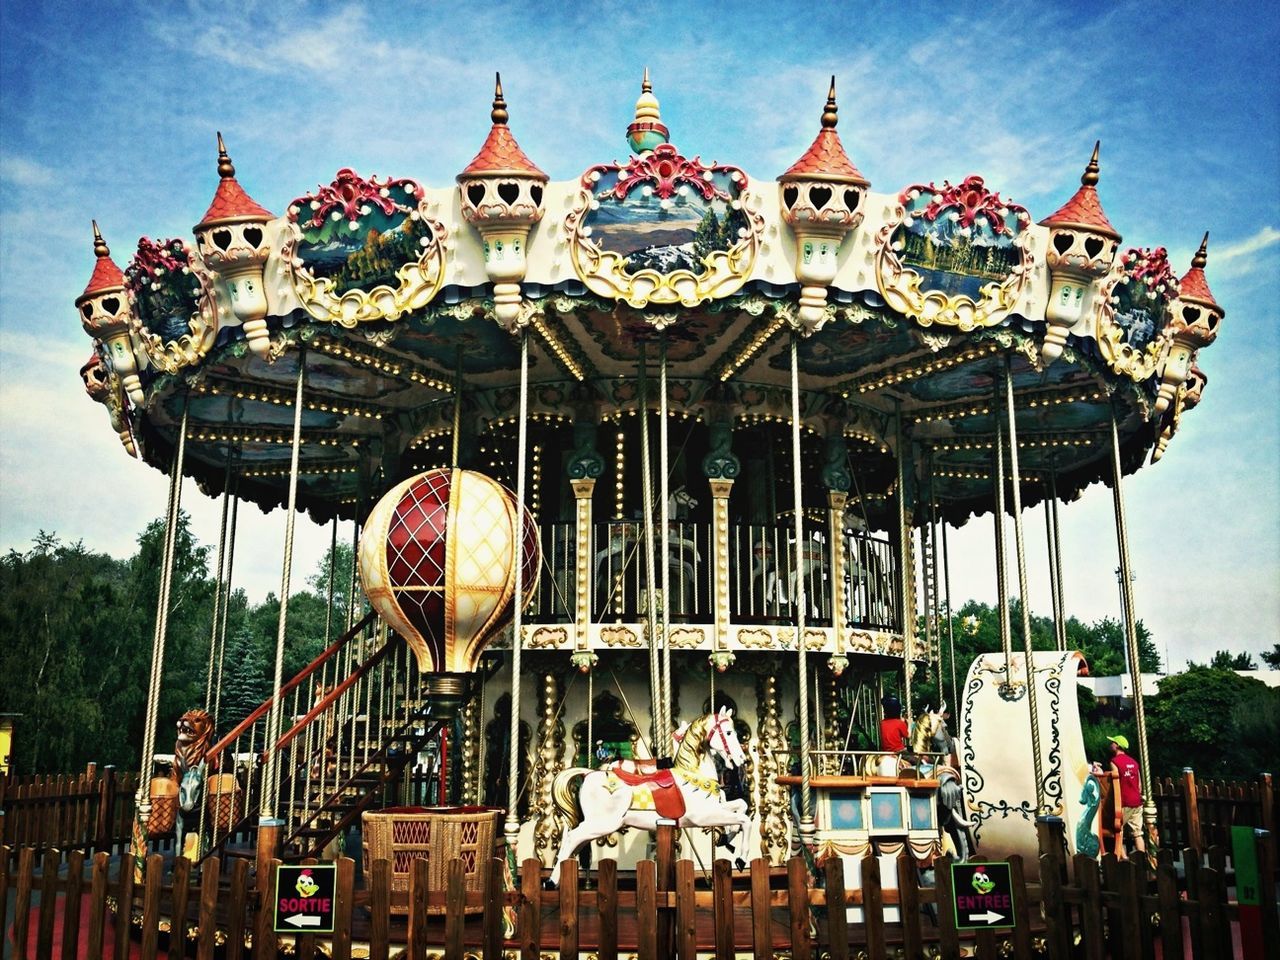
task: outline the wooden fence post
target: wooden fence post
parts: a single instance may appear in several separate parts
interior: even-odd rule
[[[214,956],[217,927],[216,913],[218,900],[221,865],[217,857],[211,857],[202,864],[197,925],[197,960],[213,960]]]
[[[1075,881],[1082,891],[1082,901],[1080,910],[1084,955],[1089,960],[1103,960],[1106,952],[1100,885],[1100,872],[1097,862],[1081,853],[1075,857]],[[1023,915],[1029,918],[1029,913]]]
[[[460,857],[450,859],[447,870],[447,894],[445,916],[445,935],[444,954],[445,960],[463,960],[463,931],[466,915],[466,896],[464,864]],[[561,957],[568,957],[577,960],[576,929],[576,894],[577,888],[576,861],[572,861],[574,866],[572,888],[575,900],[573,907],[574,942],[572,952],[566,952],[564,945],[563,925],[567,923],[562,894],[562,938]]]
[[[122,958],[130,956],[130,930],[132,923],[134,892],[134,872],[131,862],[121,864],[118,874],[118,905],[115,922],[114,956]]]
[[[597,953],[599,960],[617,960],[618,948],[617,926],[618,908],[617,879],[617,859],[608,858],[599,862],[597,866],[597,900],[599,912],[599,947]]]
[[[1275,820],[1275,798],[1272,774],[1268,772],[1262,772],[1259,778],[1258,790],[1261,807],[1261,827],[1268,832],[1267,845],[1269,849],[1270,861],[1273,866],[1278,862],[1277,835]]]
[[[656,898],[656,863],[651,860],[641,860],[636,865],[636,902],[637,956],[639,960],[657,960],[660,955],[657,925]]]
[[[1198,851],[1203,850],[1204,846],[1199,815],[1199,808],[1194,770],[1189,767],[1183,768],[1182,787],[1187,837],[1187,845]]]
[[[191,861],[179,855],[173,862],[170,919],[171,923],[168,952],[168,960],[181,960],[185,953],[185,937],[187,926],[187,910],[191,865]]]
[[[389,949],[389,924],[391,900],[391,862],[383,857],[373,861],[370,882],[370,898],[371,920],[370,943],[370,960],[387,960]]]
[[[676,880],[677,914],[676,921],[677,955],[681,960],[696,960],[697,953],[696,904],[695,886],[695,870],[693,862],[688,859],[682,859],[676,862]]]
[[[660,892],[669,892],[674,890],[675,873],[675,838],[676,832],[675,821],[659,820],[656,833],[656,889]],[[674,956],[675,946],[675,932],[673,920],[673,912],[664,905],[658,908],[657,923],[658,946],[662,956],[669,957]]]
[[[429,881],[428,876],[428,861],[424,858],[420,857],[413,860],[410,871],[409,884],[408,945],[406,956],[411,960],[425,960],[427,943],[427,906]]]
[[[939,933],[939,947],[941,960],[959,960],[960,950],[954,905],[954,899],[951,870],[952,861],[950,857],[942,857],[934,861],[936,908]]]
[[[577,859],[571,858],[563,863],[561,877],[558,887],[559,901],[558,905],[559,921],[559,957],[563,960],[578,960],[580,942],[579,919],[579,880],[578,873],[579,865]],[[461,939],[461,913],[459,910],[458,941],[458,952],[455,959],[446,953],[446,960],[462,960]]]
[[[116,767],[109,765],[103,769],[103,773],[98,783],[98,801],[95,846],[95,852],[110,852],[114,841],[113,830],[115,819],[116,789]]]
[[[752,861],[750,869],[753,960],[772,960],[773,956],[771,920],[770,871],[768,860],[762,858],[758,858]]]
[[[825,863],[826,897],[828,920],[828,943],[831,960],[849,960],[849,929],[844,870],[844,863],[839,855],[831,855]],[[911,940],[903,940],[908,945],[907,956],[920,956],[918,941],[914,952],[910,949]],[[912,863],[911,872],[914,878],[915,869]],[[919,932],[918,923],[915,931]],[[901,858],[899,863],[901,871]]]
[[[1179,910],[1180,900],[1172,850],[1162,849],[1159,854],[1156,880],[1159,905],[1161,950],[1164,957],[1183,957],[1182,923]]]
[[[502,935],[503,913],[505,904],[503,879],[505,863],[505,854],[500,858],[495,856],[489,859],[489,877],[484,907],[483,923],[484,925],[482,955],[483,960],[502,960]],[[335,951],[334,960],[339,960]],[[348,956],[340,960],[349,960]]]
[[[810,934],[810,916],[808,890],[810,877],[804,858],[797,856],[788,861],[788,899],[790,916],[791,954],[793,960],[810,960],[812,949]]]
[[[109,876],[110,858],[108,853],[102,852],[94,854],[91,885],[89,927],[87,941],[87,960],[102,960],[103,955],[106,906]]]
[[[142,960],[156,960],[157,956],[160,918],[163,874],[163,856],[157,853],[151,855],[147,858],[144,875],[145,880],[140,951]],[[265,954],[257,953],[256,958]]]
[[[331,960],[350,960],[352,937],[351,923],[353,910],[354,886],[354,860],[348,857],[342,857],[337,860],[334,913],[335,931],[332,942]]]
[[[530,857],[521,864],[520,878],[521,882],[521,908],[519,918],[518,938],[520,943],[522,960],[539,960],[541,949],[541,862]]]
[[[1062,872],[1065,868],[1060,859],[1049,853],[1042,853],[1040,860],[1042,899],[1046,923],[1046,942],[1051,960],[1069,960],[1071,939],[1068,907],[1063,897],[1063,885]]]
[[[731,867],[729,861],[722,858],[714,860],[712,883],[716,960],[734,960],[735,953],[734,923]]]

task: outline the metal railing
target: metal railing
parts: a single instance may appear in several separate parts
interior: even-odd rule
[[[575,570],[577,553],[575,524],[571,522],[551,522],[538,525],[542,557],[534,593],[525,617],[531,623],[572,623],[575,614],[576,586]]]
[[[644,554],[644,524],[638,521],[613,521],[595,524],[591,572],[593,580],[593,618],[598,621],[635,621],[647,617],[647,566]],[[710,525],[677,521],[669,525],[667,565],[670,595],[662,599],[673,622],[711,622],[714,613],[712,587],[713,563]],[[654,563],[655,588],[661,591],[663,567],[660,555],[656,555]],[[655,554],[661,554],[661,536],[655,531]]]
[[[831,626],[831,596],[829,571],[830,551],[827,535],[817,530],[806,531],[798,569],[794,530],[791,526],[760,525],[740,525],[729,528],[730,567],[730,612],[735,623],[793,623],[796,618],[796,602],[802,577],[806,602],[806,622],[814,626]]]
[[[887,539],[874,537],[864,533],[846,532],[844,536],[845,558],[845,604],[848,626],[896,631],[902,627],[897,560],[893,546]]]

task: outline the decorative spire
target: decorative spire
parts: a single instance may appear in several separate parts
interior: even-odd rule
[[[779,181],[804,180],[825,180],[869,187],[869,182],[852,163],[844,149],[837,131],[838,111],[835,95],[835,77],[832,76],[825,108],[820,119],[820,130],[807,151],[784,173],[779,177]]]
[[[1100,169],[1098,161],[1100,146],[1100,140],[1095,145],[1091,158],[1081,178],[1081,185],[1071,199],[1058,210],[1039,223],[1044,226],[1079,230],[1103,235],[1119,241],[1122,237],[1111,224],[1104,212],[1096,190]]]
[[[235,168],[227,152],[224,140],[220,132],[217,132],[218,162],[217,170],[221,179],[226,180],[235,179]]]
[[[96,220],[91,220],[94,236],[94,253],[97,258],[104,258],[110,256],[110,251],[101,234]]]
[[[503,95],[500,73],[495,73],[495,91],[491,114],[491,122],[496,125],[507,125],[509,117],[506,102]]]
[[[220,181],[210,206],[200,223],[194,229],[198,231],[209,224],[225,221],[248,221],[268,222],[276,216],[252,199],[243,189],[235,178],[235,168],[227,152],[224,140],[219,131],[217,135],[218,159],[217,169]]]
[[[123,273],[111,258],[108,246],[104,240],[95,219],[92,223],[94,237],[93,248],[96,260],[93,272],[86,288],[77,302],[103,290],[122,287],[124,282]]]
[[[1207,263],[1207,243],[1210,233],[1206,231],[1197,252],[1194,256],[1192,262],[1192,267],[1203,270]]]
[[[532,177],[544,181],[549,177],[531,161],[517,143],[508,125],[509,116],[501,82],[500,74],[495,74],[495,90],[491,113],[492,128],[479,152],[457,177],[459,181],[479,176],[500,175],[515,175]]]
[[[821,117],[821,126],[825,129],[835,129],[838,122],[838,109],[836,101],[835,76],[832,74],[826,107]]]
[[[634,121],[627,128],[628,145],[637,153],[650,152],[660,145],[669,141],[669,130],[661,121],[659,100],[653,94],[647,66],[643,75],[641,96],[636,100]]]
[[[1081,182],[1082,186],[1095,187],[1099,180],[1100,167],[1098,162],[1099,158],[1100,144],[1100,139],[1095,144],[1091,158],[1081,178]]]
[[[1207,244],[1209,233],[1206,231],[1200,245],[1191,262],[1191,267],[1179,282],[1180,299],[1197,301],[1201,303],[1221,310],[1209,288],[1203,271],[1207,263]]]

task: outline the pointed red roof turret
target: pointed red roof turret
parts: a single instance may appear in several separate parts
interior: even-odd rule
[[[1191,267],[1179,282],[1179,299],[1195,301],[1221,310],[1208,287],[1204,272],[1207,261],[1207,241],[1209,235],[1206,231],[1199,248],[1192,261]]]
[[[220,131],[217,135],[218,152],[218,172],[221,179],[210,206],[196,230],[218,221],[256,219],[266,222],[275,219],[275,215],[260,205],[247,194],[235,178],[235,168],[228,155]]]
[[[95,263],[94,270],[87,286],[79,299],[83,299],[104,289],[123,287],[124,283],[123,273],[110,257],[110,251],[101,234],[95,219],[93,222]]]
[[[1039,223],[1043,226],[1061,228],[1074,228],[1104,235],[1119,241],[1121,236],[1110,223],[1103,210],[1096,189],[1099,178],[1099,159],[1100,141],[1096,141],[1091,159],[1081,178],[1081,186],[1073,197],[1057,211]]]
[[[549,177],[531,161],[517,143],[507,124],[509,116],[501,85],[500,74],[496,74],[495,93],[491,115],[492,127],[486,140],[479,152],[457,178],[461,179],[484,175],[515,174],[548,181]]]
[[[844,149],[836,129],[838,121],[838,112],[835,96],[835,77],[832,76],[826,107],[821,117],[821,128],[817,136],[808,149],[778,180],[825,180],[869,186],[869,182],[852,163]]]

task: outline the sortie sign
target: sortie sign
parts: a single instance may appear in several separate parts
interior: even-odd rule
[[[336,865],[281,865],[277,867],[274,932],[332,933],[334,929],[334,905],[336,881]]]
[[[968,930],[1015,926],[1010,867],[1007,862],[989,862],[985,863],[952,863],[952,887],[957,929]]]

